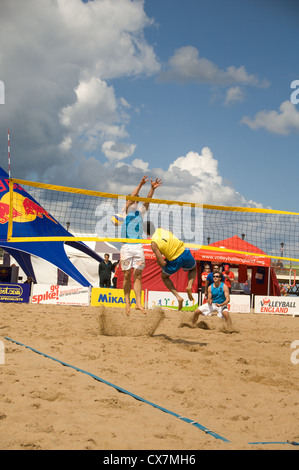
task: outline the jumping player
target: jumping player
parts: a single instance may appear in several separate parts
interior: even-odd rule
[[[189,300],[193,300],[192,291],[192,287],[196,277],[197,271],[196,266],[196,262],[189,249],[185,247],[184,243],[180,240],[171,232],[162,228],[155,229],[153,223],[148,221],[149,222],[144,223],[144,229],[147,235],[151,237],[151,247],[156,257],[157,262],[162,269],[161,277],[165,285],[169,290],[178,299],[178,310],[181,310],[183,306],[183,299],[179,294],[170,278],[170,276],[178,271],[182,268],[184,271],[188,271],[188,283],[186,290]]]
[[[146,202],[138,206],[138,202],[129,200],[126,204],[124,210],[125,214],[125,218],[122,224],[121,234],[122,238],[128,238],[127,242],[123,243],[120,253],[120,260],[121,268],[124,274],[124,281],[123,286],[126,304],[126,314],[129,316],[131,303],[130,304],[131,282],[131,275],[133,270],[134,282],[134,290],[136,298],[136,309],[142,311],[145,315],[146,312],[141,302],[142,285],[141,280],[142,276],[142,272],[145,266],[145,260],[143,247],[142,243],[130,243],[130,239],[142,239],[143,229],[142,230],[143,217],[149,206],[149,202]],[[163,183],[157,177],[155,181],[151,180],[151,187],[147,196],[147,198],[152,198],[155,190]],[[146,176],[144,176],[137,187],[132,191],[131,196],[138,197],[140,189],[145,185],[148,180]]]

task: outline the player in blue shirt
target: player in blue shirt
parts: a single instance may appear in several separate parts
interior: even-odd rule
[[[136,309],[141,311],[145,314],[147,313],[141,303],[142,283],[141,285],[142,272],[145,266],[145,260],[143,247],[142,243],[134,242],[133,244],[130,240],[142,239],[143,231],[143,218],[149,206],[149,201],[139,205],[137,201],[128,200],[123,210],[124,220],[121,229],[121,238],[128,240],[122,244],[120,252],[120,262],[121,268],[124,274],[124,282],[123,286],[126,304],[126,314],[130,315],[130,308],[131,304],[130,295],[132,287],[131,284],[131,275],[133,270],[134,284],[133,288],[136,298]],[[148,199],[152,198],[155,190],[163,183],[157,177],[155,181],[151,180],[151,187],[147,196]],[[138,198],[140,189],[145,185],[148,180],[145,175],[139,184],[130,195]]]
[[[232,326],[231,318],[230,318],[228,310],[228,305],[230,301],[230,297],[229,290],[225,283],[221,279],[222,274],[219,272],[213,272],[213,282],[208,288],[208,302],[202,305],[195,311],[192,321],[193,325],[197,322],[199,315],[205,315],[203,316],[211,315],[213,311],[217,311],[217,316],[226,320],[227,326],[231,328]]]

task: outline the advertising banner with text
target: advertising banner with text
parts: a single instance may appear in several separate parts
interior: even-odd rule
[[[283,314],[288,315],[292,315],[299,314],[299,297],[280,297],[268,296],[270,297],[264,296],[255,296],[255,307],[254,309],[255,313]]]
[[[98,306],[102,305],[108,307],[112,307],[125,308],[125,300],[124,293],[123,289],[96,288],[92,288],[91,297],[91,306]],[[131,291],[131,303],[133,309],[136,304],[136,298],[133,289]],[[141,298],[142,304],[144,304],[144,292],[143,290]]]
[[[33,289],[31,301],[34,304],[50,304],[65,305],[69,305],[90,306],[90,291],[88,287],[72,287],[56,285],[40,285],[37,284],[33,285]]]
[[[29,303],[30,297],[30,284],[13,284],[7,283],[9,284],[0,284],[0,302],[6,302],[25,303]]]

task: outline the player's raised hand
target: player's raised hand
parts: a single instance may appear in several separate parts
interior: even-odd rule
[[[155,189],[160,186],[162,185],[162,179],[155,178],[157,179],[153,181],[151,178],[151,185],[153,189]]]
[[[140,182],[140,187],[144,185],[148,182],[148,177],[147,176],[143,176],[143,177]]]

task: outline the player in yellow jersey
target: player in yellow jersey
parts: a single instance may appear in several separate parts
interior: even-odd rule
[[[177,298],[179,307],[178,309],[181,310],[183,306],[183,299],[179,294],[170,278],[170,276],[182,268],[184,271],[188,271],[188,284],[186,288],[189,300],[193,300],[192,291],[192,287],[195,280],[197,272],[196,267],[196,262],[189,249],[185,247],[184,243],[180,240],[171,232],[162,228],[155,229],[153,223],[148,221],[143,224],[144,230],[151,239],[151,247],[156,257],[158,264],[162,267],[161,277],[165,285],[173,294]]]

